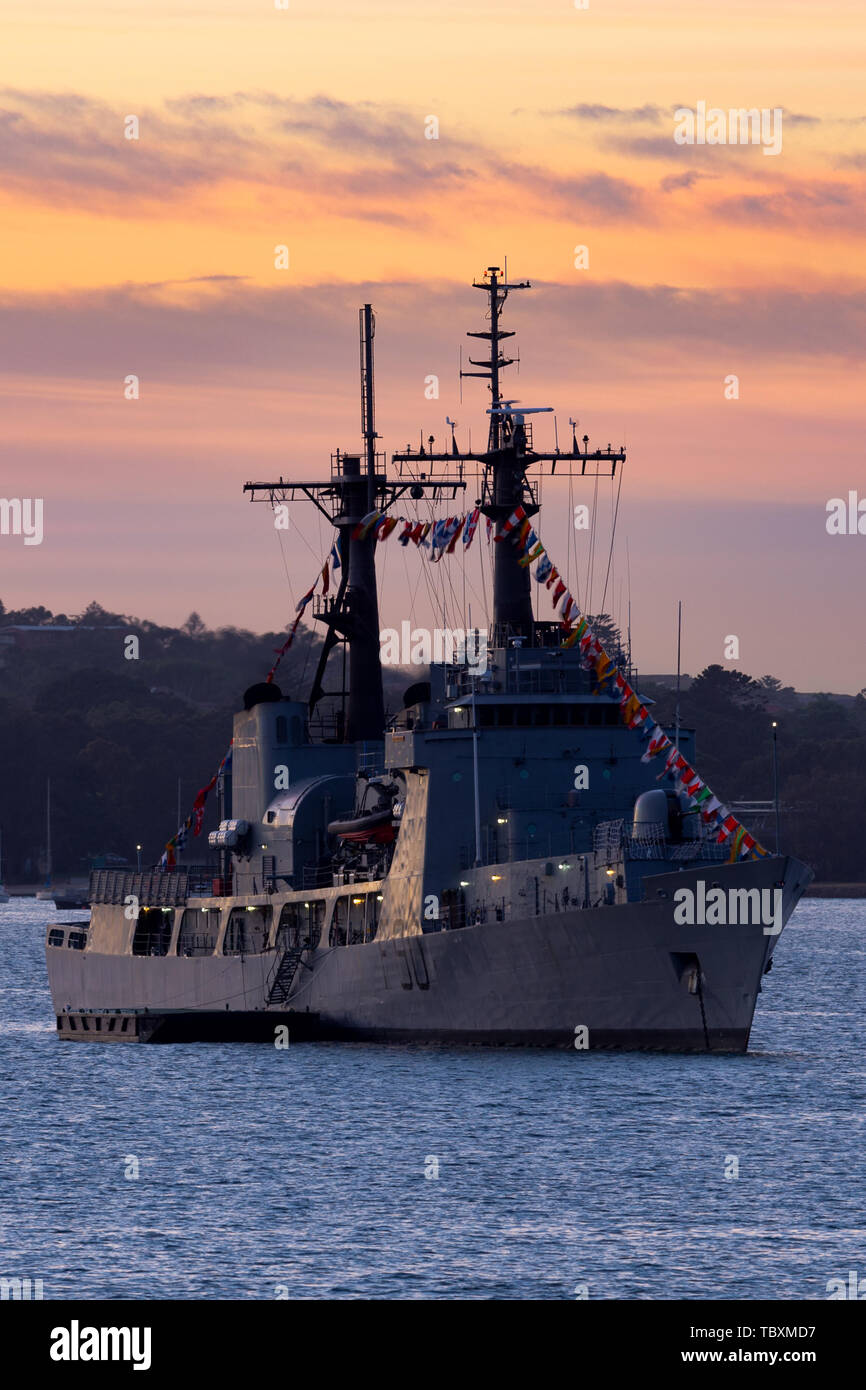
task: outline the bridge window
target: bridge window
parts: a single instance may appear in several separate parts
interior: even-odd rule
[[[183,912],[177,946],[177,955],[186,957],[212,955],[215,951],[218,936],[220,913],[219,908],[209,908],[203,909],[187,908]]]
[[[374,939],[378,926],[379,906],[378,895],[369,893],[342,897],[336,901],[328,943],[332,946],[359,944]]]
[[[311,949],[318,947],[324,922],[326,904],[324,900],[311,899],[310,901],[285,903],[281,911],[277,933],[277,947],[293,947],[301,945]]]
[[[169,947],[174,916],[170,910],[157,908],[142,908],[139,913],[133,936],[132,953],[139,956],[166,956]]]
[[[86,932],[80,932],[70,931],[67,940],[67,947],[72,949],[79,950],[85,949],[87,941],[87,936]]]
[[[256,906],[251,908],[235,908],[231,912],[227,926],[223,950],[223,955],[259,954],[263,953],[267,944],[272,909],[268,906]]]
[[[442,892],[441,907],[441,919],[437,922],[423,923],[424,927],[429,930],[433,928],[445,930],[453,930],[461,928],[467,925],[467,918],[465,900],[465,895],[462,889],[447,889]]]
[[[288,741],[288,731],[287,720],[285,716],[281,715],[276,718],[275,736],[277,744],[286,744]]]
[[[48,937],[48,945],[54,947],[62,947],[64,942],[64,930],[54,928],[49,930]]]

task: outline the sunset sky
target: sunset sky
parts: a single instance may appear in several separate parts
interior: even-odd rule
[[[359,448],[358,307],[369,300],[377,313],[377,423],[386,451],[432,433],[444,443],[450,414],[463,444],[486,437],[484,385],[456,382],[458,347],[482,322],[483,298],[469,283],[494,263],[535,287],[509,300],[504,320],[522,354],[505,394],[555,408],[561,444],[570,439],[569,415],[596,445],[628,445],[608,610],[625,623],[629,590],[635,655],[645,673],[674,670],[677,599],[684,600],[684,670],[722,661],[725,637],[740,638],[738,668],[813,690],[857,691],[866,684],[865,536],[828,536],[826,502],[854,490],[865,499],[866,116],[863,0],[730,0],[722,6],[685,0],[594,0],[582,11],[569,0],[341,0],[142,2],[6,0],[0,76],[0,318],[2,454],[0,497],[43,497],[46,535],[41,547],[0,535],[0,597],[8,608],[37,604],[76,614],[93,598],[112,610],[179,624],[195,608],[209,624],[284,629],[331,545],[326,528],[308,506],[297,508],[283,558],[268,509],[243,498],[243,482],[273,476],[326,477],[332,450]],[[674,109],[706,105],[783,110],[783,149],[775,158],[756,146],[676,145]],[[430,622],[420,553],[404,554],[392,539],[382,549],[382,617]],[[546,481],[539,532],[560,568],[570,545],[569,502],[593,502],[591,486]],[[600,554],[591,598],[599,605],[610,534],[610,483],[597,496]],[[483,620],[482,545],[476,540],[466,581],[475,622]],[[585,533],[577,535],[580,598],[587,599]],[[128,374],[141,378],[140,400],[123,399]],[[440,399],[425,400],[425,377],[439,376]],[[739,400],[725,400],[725,377],[739,376]],[[589,269],[574,269],[575,246],[589,247]],[[289,246],[289,268],[275,269],[274,247]],[[128,116],[138,117],[139,139],[123,138]],[[553,446],[550,417],[535,436]],[[424,138],[432,115],[440,138]]]

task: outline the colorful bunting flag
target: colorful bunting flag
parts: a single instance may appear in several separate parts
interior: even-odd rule
[[[722,821],[717,836],[717,843],[723,843],[737,828],[739,823],[732,814],[728,814]]]
[[[526,512],[522,506],[518,506],[501,528],[494,538],[495,542],[499,542],[506,538],[516,526],[520,525],[526,519]]]
[[[731,856],[765,857],[767,853],[713,794],[659,726],[593,632],[530,523],[524,508],[519,505],[497,529],[490,518],[485,518],[488,543],[510,537],[517,545],[519,567],[528,568],[537,561],[536,579],[550,590],[554,612],[559,610],[563,639],[560,646],[565,649],[579,645],[582,666],[596,673],[598,689],[619,703],[623,720],[647,745],[640,761],[648,764],[657,754],[666,753],[663,772],[658,776],[676,783],[691,800],[707,825],[719,821],[717,843],[733,836]],[[445,554],[453,554],[462,533],[464,551],[470,547],[480,520],[480,507],[466,514],[425,523],[387,516],[381,509],[369,513],[352,529],[352,539],[364,539],[372,530],[377,541],[385,541],[402,521],[399,543],[427,547],[434,563]],[[295,620],[266,680],[270,683],[282,656],[292,644],[302,613],[315,593],[315,584],[297,604]],[[330,552],[330,564],[335,573],[342,565],[341,534]],[[321,570],[323,596],[330,591],[329,562]],[[195,805],[191,824],[200,826],[203,805]],[[176,837],[167,845],[163,860],[171,859],[178,842]]]
[[[194,836],[198,836],[201,831],[207,797],[217,782],[221,774],[231,765],[233,739],[226,753],[220,763],[217,770],[206,786],[200,789],[195,798],[191,815],[187,817],[175,834],[166,844],[160,860],[160,867],[164,869],[174,868],[177,862],[176,853],[186,847],[188,832],[192,827]]]
[[[628,725],[638,713],[641,707],[641,703],[638,696],[632,692],[625,702],[622,706],[623,719]]]
[[[522,567],[527,567],[540,556],[544,554],[544,547],[541,542],[537,542],[537,544],[522,557],[518,560],[518,564]]]
[[[453,532],[445,553],[449,554],[453,553],[465,523],[465,518],[460,518],[456,520]]]
[[[471,545],[473,539],[477,528],[480,516],[480,509],[476,507],[468,516],[464,532],[463,539],[464,550],[468,550]]]
[[[378,510],[374,510],[366,515],[354,528],[351,534],[352,540],[361,540],[366,538],[370,531],[376,524],[384,514]]]

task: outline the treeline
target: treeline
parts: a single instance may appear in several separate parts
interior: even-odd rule
[[[106,611],[95,603],[75,618],[42,607],[8,612],[0,602],[0,824],[3,852],[3,876],[7,882],[35,882],[44,876],[46,864],[46,796],[49,777],[51,789],[52,858],[55,878],[86,873],[91,860],[114,854],[136,864],[136,844],[142,844],[142,864],[154,864],[178,825],[178,782],[180,778],[182,819],[189,815],[195,795],[214,773],[228,746],[234,714],[247,687],[266,678],[286,632],[257,634],[230,626],[210,631],[195,613],[178,629]],[[275,679],[285,695],[306,700],[322,642],[314,631],[301,625],[292,648],[283,657]],[[216,825],[216,797],[211,797],[202,835],[189,843],[188,862],[207,861],[207,831]],[[398,709],[406,676],[386,672],[388,704]],[[12,633],[17,626],[38,630]],[[137,638],[137,656],[128,641]]]
[[[108,612],[95,603],[75,619],[40,608],[7,613],[0,602],[0,826],[3,838],[3,875],[10,882],[35,882],[45,871],[47,781],[51,780],[53,858],[56,876],[85,873],[90,859],[110,854],[136,862],[136,844],[142,844],[142,863],[153,864],[177,826],[177,784],[180,777],[182,817],[189,813],[196,793],[211,777],[229,744],[232,716],[248,686],[265,678],[285,633],[256,634],[230,626],[210,631],[195,613],[178,629]],[[824,881],[866,881],[866,852],[861,810],[866,784],[866,694],[848,700],[827,694],[805,699],[770,676],[756,680],[740,672],[711,665],[681,694],[681,724],[697,731],[697,770],[724,801],[767,800],[773,796],[772,721],[777,720],[783,847],[808,861]],[[305,700],[322,645],[315,631],[301,626],[295,644],[283,659],[276,679],[284,693]],[[669,688],[638,682],[642,696],[654,698],[653,716],[665,724],[674,721],[675,697]],[[391,711],[399,709],[406,674],[386,670],[386,703]],[[206,833],[216,822],[213,798],[202,836],[185,856],[192,862],[206,858]],[[752,827],[769,849],[774,845],[773,819]],[[137,638],[137,656],[130,659],[129,637]],[[15,626],[44,630],[12,634]]]
[[[743,673],[713,665],[702,672],[680,696],[681,725],[696,729],[696,771],[724,801],[770,800],[773,796],[773,721],[776,725],[783,850],[796,854],[815,869],[819,881],[866,882],[866,843],[862,812],[866,782],[866,690],[851,700],[824,693],[805,699],[769,675],[756,680]],[[641,693],[658,699],[651,713],[660,722],[673,723],[677,698],[671,689],[641,685]],[[752,829],[769,850],[775,847],[774,817],[770,816]]]

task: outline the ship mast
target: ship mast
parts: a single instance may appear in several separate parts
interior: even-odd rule
[[[338,519],[342,553],[347,556],[347,585],[340,613],[331,617],[331,630],[349,639],[348,692],[345,737],[347,742],[380,740],[383,736],[385,717],[382,672],[379,658],[380,631],[375,564],[375,530],[371,529],[365,537],[353,539],[351,533],[356,523],[375,509],[377,496],[373,347],[375,324],[371,305],[367,304],[359,311],[361,362],[361,427],[365,448],[365,475],[361,475],[359,459],[344,457],[343,516]]]
[[[467,336],[490,340],[490,359],[469,359],[471,364],[485,369],[477,372],[460,372],[460,377],[479,377],[488,379],[490,383],[491,405],[491,417],[488,441],[488,452],[492,453],[501,447],[505,422],[501,416],[500,371],[513,363],[513,359],[503,357],[499,345],[501,339],[515,336],[513,331],[500,329],[499,322],[504,305],[510,291],[532,288],[528,282],[509,284],[499,279],[500,267],[488,267],[485,278],[481,281],[473,281],[473,287],[484,290],[488,294],[490,331],[467,331]]]
[[[488,381],[491,400],[487,452],[480,454],[459,451],[455,447],[448,453],[406,451],[392,456],[395,463],[405,464],[476,460],[481,464],[482,486],[478,503],[483,514],[493,522],[498,531],[519,506],[529,518],[538,512],[537,484],[527,476],[527,469],[550,461],[552,474],[556,474],[557,464],[568,465],[567,476],[573,476],[578,462],[580,476],[614,476],[617,464],[625,460],[624,450],[602,449],[589,451],[587,435],[583,436],[582,449],[574,437],[571,453],[538,451],[533,447],[532,427],[525,417],[550,411],[551,407],[526,407],[502,398],[500,373],[515,360],[502,354],[501,340],[515,335],[499,326],[503,308],[510,291],[532,288],[528,281],[509,283],[497,266],[489,266],[481,280],[472,283],[488,295],[488,329],[468,332],[467,336],[490,341],[489,357],[469,360],[471,365],[481,370],[460,372],[461,377],[478,377]],[[517,548],[506,543],[494,547],[493,640],[496,646],[515,638],[531,641],[537,631],[532,609],[530,568],[520,565]]]
[[[378,437],[375,425],[373,338],[375,334],[375,320],[371,305],[367,304],[359,311],[361,360],[361,430],[365,443],[367,482],[367,513],[374,509],[376,492],[375,485],[376,457],[375,441]]]
[[[455,497],[458,489],[465,489],[461,468],[457,477],[426,472],[419,478],[391,478],[386,475],[384,455],[376,453],[374,385],[374,353],[375,319],[369,303],[359,311],[361,366],[361,431],[364,442],[364,470],[360,454],[337,451],[332,457],[329,481],[246,482],[244,489],[252,498],[268,498],[272,506],[307,497],[338,531],[341,562],[341,581],[335,597],[315,604],[314,615],[328,627],[309,698],[310,713],[324,697],[335,696],[341,700],[337,738],[346,743],[381,740],[384,735],[385,714],[380,649],[380,633],[375,564],[375,526],[363,538],[353,534],[359,523],[375,510],[385,510],[409,491],[415,500],[429,494],[434,501],[446,496]],[[347,681],[340,690],[324,689],[325,672],[330,654],[340,641],[347,647]]]

